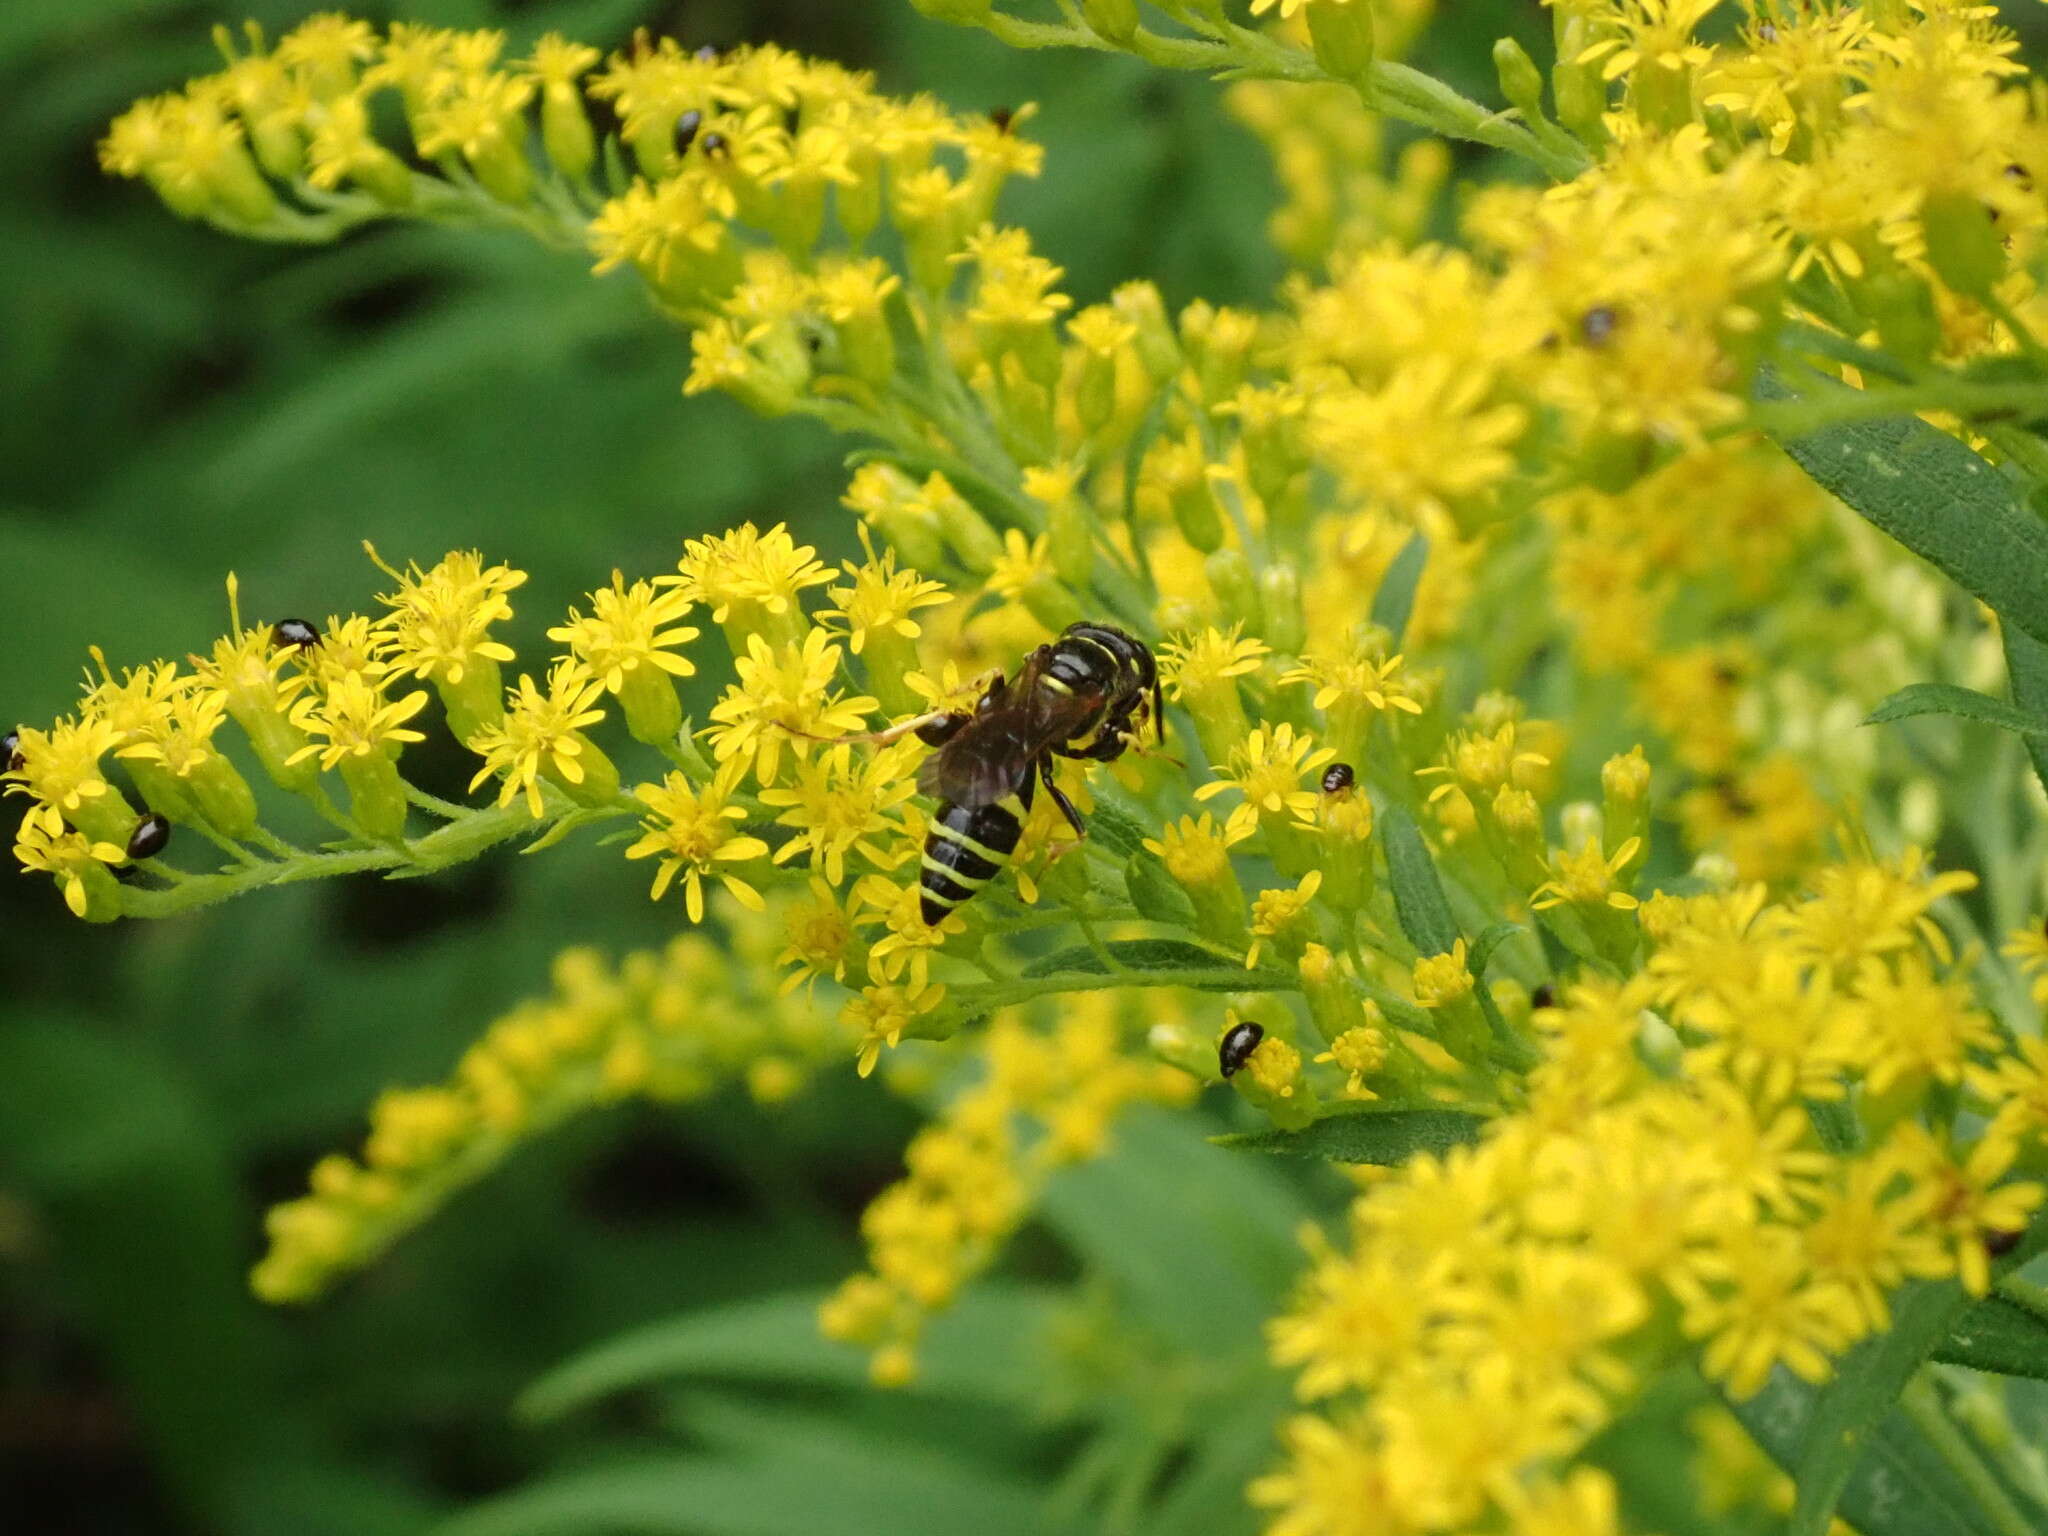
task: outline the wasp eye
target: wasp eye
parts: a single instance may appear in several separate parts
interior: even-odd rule
[[[1985,1233],[1983,1245],[1988,1255],[1994,1258],[2001,1257],[2012,1252],[2019,1246],[2023,1233],[2017,1230],[2008,1232],[2004,1231],[1994,1231]]]
[[[1322,791],[1327,795],[1336,795],[1350,791],[1356,783],[1354,768],[1349,763],[1339,762],[1330,765],[1325,771],[1321,780]]]
[[[722,133],[714,131],[703,135],[701,142],[703,153],[708,159],[724,159],[730,155],[729,139]]]
[[[0,739],[0,772],[17,772],[23,767],[23,759],[20,749],[20,733],[18,728],[10,728]]]
[[[1014,111],[1006,106],[998,106],[991,109],[987,115],[1000,134],[1009,134],[1014,118]]]
[[[1533,1009],[1549,1008],[1555,1005],[1555,995],[1553,987],[1549,983],[1538,984],[1531,994],[1531,1005]]]
[[[1245,1065],[1264,1037],[1263,1027],[1255,1021],[1244,1021],[1231,1028],[1223,1037],[1219,1046],[1219,1065],[1222,1076],[1227,1079]]]
[[[679,156],[687,156],[697,137],[702,124],[702,112],[696,109],[690,109],[681,113],[677,120],[674,132],[674,141],[676,152]]]
[[[1600,305],[1587,310],[1580,320],[1580,333],[1586,345],[1597,348],[1604,346],[1613,336],[1621,322],[1620,312],[1610,306]]]
[[[127,857],[132,861],[153,858],[163,852],[171,838],[172,824],[168,818],[158,813],[152,813],[141,818],[132,830],[126,846]]]
[[[273,626],[272,635],[273,643],[280,648],[306,649],[319,644],[321,637],[316,625],[301,619],[289,618],[280,621]]]
[[[711,63],[719,62],[723,55],[722,50],[717,45],[705,44],[696,49],[693,56],[698,62]]]

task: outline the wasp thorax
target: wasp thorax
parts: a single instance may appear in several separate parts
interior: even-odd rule
[[[20,733],[18,728],[11,728],[0,736],[0,771],[9,772],[19,771],[23,765],[23,759],[20,750]]]
[[[1223,1078],[1230,1078],[1247,1063],[1264,1038],[1263,1026],[1253,1021],[1242,1021],[1224,1033],[1219,1045],[1219,1067]]]

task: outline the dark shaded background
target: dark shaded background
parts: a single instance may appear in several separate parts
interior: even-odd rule
[[[552,1466],[598,1455],[633,1423],[523,1430],[506,1416],[516,1391],[562,1357],[643,1319],[840,1276],[857,1264],[859,1206],[895,1173],[908,1112],[843,1077],[772,1119],[735,1098],[679,1112],[626,1109],[578,1123],[534,1148],[333,1300],[305,1312],[261,1312],[242,1286],[266,1203],[296,1193],[319,1152],[352,1143],[380,1085],[436,1078],[497,1009],[542,985],[549,956],[572,941],[618,949],[660,939],[676,919],[610,851],[568,846],[535,861],[502,856],[438,882],[299,886],[179,921],[104,931],[70,922],[48,881],[0,877],[0,1527],[9,1531],[401,1533]],[[759,422],[721,398],[681,400],[686,342],[650,316],[631,280],[592,281],[582,264],[505,236],[393,226],[314,250],[247,245],[174,219],[141,189],[97,174],[93,140],[125,102],[213,66],[206,29],[241,12],[182,0],[4,0],[0,39],[0,715],[37,722],[69,707],[89,642],[120,664],[200,648],[226,624],[221,575],[237,569],[251,614],[321,617],[367,603],[378,582],[358,551],[365,536],[397,560],[475,544],[532,572],[514,642],[533,655],[548,617],[610,572],[666,569],[687,534],[743,520],[788,521],[833,554],[849,550],[839,444],[809,425]],[[695,43],[771,39],[876,70],[889,90],[932,89],[960,110],[1039,100],[1050,169],[1005,204],[1062,265],[1081,303],[1133,274],[1156,277],[1172,301],[1261,302],[1281,274],[1261,235],[1273,192],[1262,153],[1220,113],[1216,87],[1091,55],[1021,56],[888,3],[407,0],[366,15],[508,28],[515,51],[549,27],[613,47],[643,24]],[[1461,0],[1431,62],[1488,97],[1486,46],[1510,27],[1538,46],[1548,20],[1534,4]],[[1234,1484],[1223,1478],[1203,1530],[1243,1527]],[[259,0],[248,8],[275,34],[316,7]],[[1078,1261],[1044,1237],[1026,1259],[1057,1275]],[[916,1408],[863,1406],[917,1439]]]

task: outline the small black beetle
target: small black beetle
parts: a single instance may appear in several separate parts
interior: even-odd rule
[[[1219,1046],[1219,1065],[1222,1076],[1227,1079],[1243,1067],[1265,1037],[1263,1027],[1255,1021],[1243,1021],[1231,1028],[1223,1037]]]
[[[127,857],[131,860],[143,860],[155,857],[163,852],[171,838],[172,822],[160,813],[151,813],[141,818],[132,830],[126,846]]]

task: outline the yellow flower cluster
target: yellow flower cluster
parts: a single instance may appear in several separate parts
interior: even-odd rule
[[[1996,683],[1996,639],[1770,445],[1874,381],[2038,475],[2048,452],[1962,388],[2037,363],[2048,133],[1995,19],[1951,0],[1749,3],[1730,33],[1710,0],[1556,0],[1550,78],[1507,42],[1494,53],[1513,114],[1487,113],[1399,61],[1431,11],[1425,0],[1278,0],[1265,33],[1192,3],[1159,35],[1132,4],[1085,3],[1028,23],[987,0],[919,0],[924,9],[1028,43],[1074,42],[1243,75],[1231,103],[1270,146],[1287,197],[1272,234],[1299,266],[1270,311],[1166,303],[1142,280],[1077,304],[1058,266],[995,216],[1001,186],[1041,168],[1020,111],[971,120],[771,46],[695,52],[643,37],[612,59],[554,37],[507,63],[500,36],[321,17],[113,125],[102,158],[186,213],[265,238],[325,238],[370,217],[502,222],[634,273],[694,341],[686,385],[866,438],[846,493],[864,555],[835,571],[785,526],[692,537],[673,575],[600,588],[548,633],[566,652],[507,688],[500,628],[523,577],[474,553],[397,571],[382,614],[234,629],[205,657],[95,676],[76,716],[11,736],[0,769],[31,802],[16,848],[87,919],[175,911],[286,877],[448,864],[519,833],[636,817],[624,851],[693,922],[716,917],[737,964],[694,935],[616,972],[568,959],[554,997],[495,1025],[447,1087],[385,1099],[362,1160],[322,1163],[312,1195],[280,1210],[258,1288],[293,1297],[370,1254],[534,1128],[611,1093],[691,1094],[739,1074],[773,1098],[834,1055],[868,1073],[902,1041],[966,1036],[974,1061],[863,1222],[871,1263],[825,1306],[825,1330],[869,1349],[877,1381],[908,1380],[922,1320],[989,1264],[1058,1165],[1099,1151],[1120,1108],[1213,1085],[1282,1134],[1390,1112],[1486,1119],[1479,1142],[1372,1177],[1271,1336],[1303,1397],[1281,1468],[1254,1486],[1278,1536],[1618,1530],[1615,1486],[1580,1455],[1664,1367],[1690,1359],[1739,1399],[1780,1368],[1811,1381],[1887,1322],[1905,1280],[1951,1276],[1977,1295],[2045,1194],[2048,1050],[1984,1001],[2013,979],[1983,955],[1971,874],[1934,874],[1918,852],[1943,830],[1925,764],[1856,725],[1879,696],[1930,674]],[[1101,705],[1037,682],[1024,756],[1055,762],[999,874],[929,921],[919,882],[945,872],[916,785],[928,730],[1039,673],[1074,622],[1115,623],[1155,657],[1170,715],[1118,742]],[[1532,159],[1556,184],[1493,183],[1438,208],[1451,157],[1431,136],[1395,156],[1369,108]],[[435,699],[498,805],[451,806],[399,775]],[[220,744],[231,720],[263,776],[343,832],[317,853],[284,843]],[[2039,880],[1970,819],[1998,925],[2038,903]],[[198,873],[160,857],[177,827],[218,842],[230,864]],[[2047,996],[2048,940],[2028,931],[2007,950]],[[703,665],[710,704],[689,720],[675,685]],[[731,666],[682,655],[709,617]],[[591,98],[621,124],[600,143]]]
[[[1640,910],[1649,959],[1625,979],[1588,977],[1534,1013],[1544,1058],[1527,1076],[1527,1104],[1492,1123],[1478,1146],[1414,1160],[1355,1200],[1342,1248],[1317,1239],[1295,1305],[1270,1328],[1275,1360],[1296,1370],[1306,1410],[1286,1427],[1287,1463],[1253,1488],[1284,1536],[1474,1530],[1618,1532],[1610,1479],[1574,1458],[1666,1364],[1697,1348],[1703,1369],[1740,1399],[1756,1393],[1775,1366],[1818,1382],[1848,1345],[1890,1325],[1887,1298],[1908,1279],[1957,1275],[1974,1295],[2048,1192],[2015,1169],[2048,1170],[2040,1041],[2011,1050],[1963,984],[1927,909],[1969,877],[1931,876],[1911,857],[1826,866],[1807,895],[1772,904],[1759,886],[1691,898],[1657,895]],[[1992,1122],[1976,1139],[1928,1108],[1953,1093]],[[1813,1103],[1843,1105],[1837,1139],[1823,1141]]]
[[[466,1050],[445,1084],[386,1091],[370,1109],[370,1130],[358,1159],[332,1154],[314,1166],[309,1194],[273,1208],[266,1222],[271,1247],[251,1275],[256,1294],[272,1302],[306,1302],[339,1277],[369,1261],[529,1140],[580,1110],[639,1095],[671,1103],[698,1099],[738,1080],[764,1103],[780,1103],[800,1091],[811,1072],[844,1056],[844,1037],[807,999],[756,993],[746,972],[709,939],[695,933],[678,936],[661,951],[637,952],[613,964],[592,950],[567,950],[554,961],[552,990],[500,1017]]]
[[[1132,1103],[1186,1104],[1194,1095],[1194,1080],[1170,1067],[1129,1054],[1120,1000],[1098,992],[1064,1006],[1050,1031],[1034,1030],[1017,1009],[994,1017],[977,1047],[980,1078],[948,1100],[933,1123],[914,1137],[905,1154],[907,1176],[874,1199],[861,1219],[872,1271],[850,1277],[822,1307],[821,1322],[828,1336],[871,1349],[871,1371],[879,1385],[903,1385],[914,1376],[916,1343],[925,1314],[950,1304],[964,1284],[989,1265],[1003,1243],[1029,1215],[1037,1191],[1057,1168],[1103,1154],[1117,1115]]]

